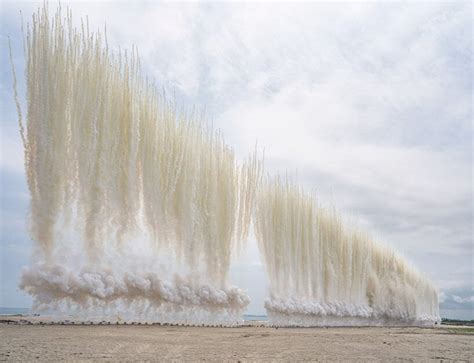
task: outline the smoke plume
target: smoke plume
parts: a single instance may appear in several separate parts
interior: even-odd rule
[[[237,163],[233,152],[224,142],[221,134],[207,127],[199,114],[183,112],[141,74],[137,51],[112,53],[103,34],[90,31],[88,22],[83,22],[80,30],[74,27],[70,10],[64,18],[60,8],[51,17],[45,4],[34,16],[26,34],[27,119],[25,128],[20,122],[25,150],[25,165],[31,201],[31,234],[38,246],[33,257],[33,267],[24,271],[21,287],[33,296],[37,307],[53,306],[64,303],[75,309],[102,306],[116,301],[143,302],[155,307],[166,305],[181,309],[241,313],[248,303],[248,297],[240,290],[229,286],[227,278],[232,252],[247,238],[256,191],[261,172],[261,162],[254,153],[245,163]],[[157,264],[166,257],[173,261],[160,276],[140,268],[143,258],[150,259],[150,254]],[[142,254],[130,265],[134,274],[117,272],[115,266],[131,254],[137,242],[142,244]],[[83,263],[72,270],[65,266],[65,256],[70,256],[73,250]],[[188,275],[178,277],[184,269]]]
[[[276,325],[330,325],[431,324],[439,322],[438,293],[430,281],[390,248],[375,242],[366,234],[343,225],[341,218],[334,209],[326,209],[317,204],[314,197],[288,180],[276,179],[264,182],[259,194],[255,219],[256,233],[260,250],[264,258],[270,285],[270,298],[264,303],[271,322]]]

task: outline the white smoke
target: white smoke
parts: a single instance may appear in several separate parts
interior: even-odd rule
[[[139,58],[136,51],[113,54],[101,32],[91,32],[86,20],[80,29],[74,28],[70,10],[64,18],[60,7],[51,18],[46,3],[33,17],[25,38],[28,113],[25,128],[20,115],[20,130],[24,141],[26,173],[31,200],[31,234],[36,243],[32,267],[24,271],[21,287],[33,296],[35,308],[82,310],[100,307],[105,313],[109,306],[128,304],[137,315],[142,314],[144,309],[159,309],[168,320],[167,312],[181,311],[184,315],[208,312],[207,318],[214,319],[210,313],[235,315],[243,312],[249,299],[241,290],[229,286],[228,274],[232,253],[247,238],[257,187],[261,173],[261,162],[254,153],[243,163],[238,163],[231,148],[225,144],[221,134],[206,127],[197,114],[181,111],[140,74]],[[162,263],[164,254],[170,259],[165,272],[157,273],[150,265]],[[137,239],[141,243],[144,253],[132,255]]]
[[[170,282],[163,281],[156,273],[116,272],[111,269],[107,270],[97,270],[92,267],[78,270],[59,265],[40,264],[24,269],[20,287],[34,297],[35,301],[34,311],[54,311],[61,306],[68,306],[69,311],[80,310],[109,310],[109,315],[117,315],[111,307],[115,305],[131,305],[139,303],[154,311],[164,305],[168,305],[168,309],[173,306],[175,311],[180,311],[185,307],[217,314],[228,314],[236,317],[248,304],[250,300],[244,291],[236,287],[231,287],[224,289],[219,289],[209,284],[195,284],[188,282],[177,276]]]
[[[373,310],[370,306],[353,304],[345,302],[325,303],[320,303],[316,301],[306,301],[293,298],[287,299],[270,299],[265,302],[265,307],[269,312],[293,315],[320,316],[357,317],[368,318],[373,315]]]
[[[441,321],[438,315],[420,314],[410,314],[406,311],[394,306],[390,309],[373,308],[366,304],[354,304],[344,301],[329,303],[293,298],[286,299],[270,299],[265,301],[265,307],[268,313],[271,324],[279,326],[359,326],[363,325],[367,326],[378,325],[432,325]]]
[[[229,285],[228,274],[232,253],[247,238],[255,203],[257,207],[254,220],[256,235],[269,277],[271,298],[266,305],[272,323],[279,325],[338,324],[342,321],[359,324],[393,321],[404,323],[436,322],[439,318],[437,291],[430,282],[396,253],[374,242],[364,233],[347,229],[335,211],[323,209],[299,187],[287,181],[266,182],[259,191],[262,163],[254,152],[243,164],[237,162],[232,150],[219,134],[205,127],[197,114],[182,112],[141,75],[137,52],[113,54],[101,32],[91,33],[87,22],[78,30],[74,28],[70,11],[64,19],[60,9],[50,18],[46,4],[34,16],[26,36],[27,120],[23,128],[20,109],[20,128],[25,149],[25,165],[31,201],[31,235],[37,243],[32,266],[24,270],[21,287],[33,296],[35,308],[67,313],[139,316],[144,319],[191,323],[231,319],[242,313],[249,301],[245,293]],[[165,268],[158,267],[168,257]]]
[[[327,210],[318,205],[312,196],[290,181],[277,178],[265,182],[258,197],[255,221],[257,241],[264,259],[269,279],[271,297],[265,304],[271,323],[275,325],[354,325],[407,324],[422,325],[437,323],[439,318],[438,294],[431,282],[393,250],[375,242],[365,233],[347,228],[335,210]]]

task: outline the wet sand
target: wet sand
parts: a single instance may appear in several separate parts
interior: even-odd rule
[[[110,361],[155,361],[159,360],[196,361],[302,361],[333,360],[370,361],[405,360],[412,361],[443,360],[470,361],[474,360],[474,327],[465,327],[443,326],[436,328],[416,328],[412,327],[396,328],[369,327],[357,328],[272,328],[262,327],[261,323],[253,322],[246,326],[234,328],[191,327],[148,325],[83,325],[39,324],[40,318],[16,318],[0,317],[0,361],[29,361],[33,360],[50,361],[66,360],[81,361],[103,360]]]

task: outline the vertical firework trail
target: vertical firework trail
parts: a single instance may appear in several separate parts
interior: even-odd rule
[[[334,209],[324,209],[316,203],[314,197],[304,192],[301,188],[287,180],[277,178],[263,183],[258,198],[255,216],[255,227],[258,243],[265,262],[270,283],[270,296],[265,305],[271,323],[275,325],[294,325],[303,326],[326,325],[428,325],[439,322],[438,299],[437,291],[430,282],[390,248],[373,242],[367,235],[356,230],[345,227]]]
[[[229,286],[227,277],[233,248],[247,238],[256,191],[261,172],[261,162],[254,154],[241,166],[236,162],[233,151],[225,144],[221,135],[204,126],[198,115],[182,112],[142,76],[136,51],[114,54],[109,50],[106,38],[99,32],[92,33],[87,22],[78,30],[74,28],[70,11],[63,17],[60,9],[50,18],[46,5],[34,15],[26,36],[27,121],[25,130],[19,121],[24,139],[26,172],[31,199],[31,235],[38,245],[32,266],[24,271],[20,286],[34,297],[35,308],[89,315],[131,314],[135,311],[145,319],[170,320],[194,323],[235,319],[242,313],[250,299],[241,289]]]

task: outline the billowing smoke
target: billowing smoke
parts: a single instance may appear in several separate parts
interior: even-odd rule
[[[264,183],[258,197],[255,221],[256,233],[260,250],[264,258],[270,285],[270,298],[264,303],[272,324],[279,325],[333,325],[432,324],[439,321],[438,294],[431,282],[391,249],[372,241],[368,235],[344,226],[336,211],[325,209],[317,204],[314,198],[289,181],[277,178]]]
[[[222,323],[239,322],[242,310],[249,304],[249,297],[238,287],[218,288],[210,284],[196,284],[177,276],[172,281],[163,281],[158,274],[135,271],[125,271],[119,274],[110,270],[90,270],[83,268],[79,271],[60,265],[42,264],[24,270],[21,287],[34,297],[37,309],[44,311],[53,310],[55,316],[59,313],[69,314],[73,313],[79,318],[109,317],[113,314],[136,320],[194,324],[216,322]]]
[[[25,128],[21,127],[25,150],[25,164],[31,201],[31,233],[38,246],[33,257],[33,266],[24,271],[21,287],[33,296],[35,308],[55,310],[59,308],[79,312],[97,308],[114,315],[119,306],[132,304],[138,314],[147,311],[180,311],[183,316],[214,316],[210,313],[236,316],[244,310],[249,300],[245,293],[229,285],[227,277],[233,249],[247,238],[256,191],[261,172],[261,162],[254,153],[246,162],[239,164],[219,133],[205,127],[199,114],[182,111],[142,75],[136,50],[113,54],[101,32],[91,32],[86,21],[79,30],[74,27],[70,10],[64,18],[60,8],[51,18],[46,5],[34,15],[26,35],[27,120]],[[166,263],[166,268],[155,268]]]

